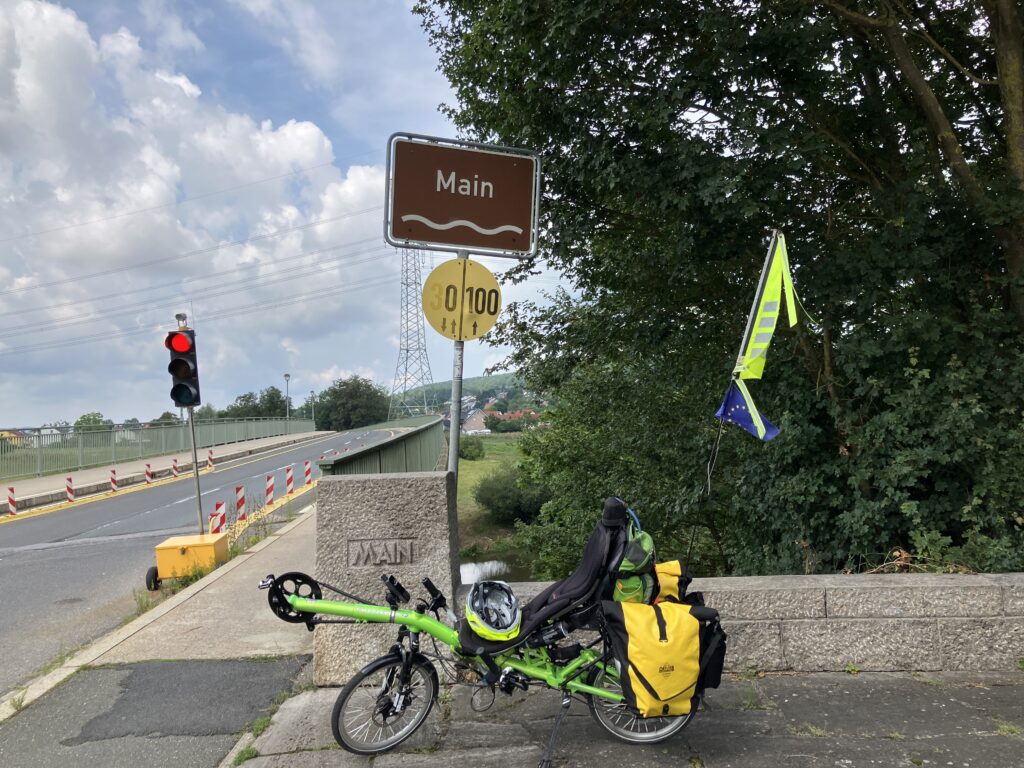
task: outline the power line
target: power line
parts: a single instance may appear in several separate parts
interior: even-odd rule
[[[223,248],[238,246],[273,238],[287,233],[309,229],[320,225],[350,218],[372,212],[382,210],[384,206],[376,206],[344,214],[311,221],[304,224],[277,230],[271,232],[192,251],[101,271],[28,286],[0,291],[0,296],[15,294],[109,275],[153,265],[159,265],[193,256],[215,252]]]
[[[0,332],[0,338],[15,336],[29,332],[44,333],[76,325],[86,324],[108,320],[113,317],[135,314],[144,309],[154,309],[179,305],[182,300],[181,294],[177,293],[133,304],[125,305],[91,315],[83,315],[36,322],[13,327]],[[289,274],[274,273],[254,276],[250,278],[234,282],[231,288],[213,287],[193,293],[185,294],[189,300],[214,298],[256,288],[268,287],[287,281],[305,278],[323,271],[327,266],[357,256],[375,252],[372,250],[346,254],[342,256],[321,261]],[[382,259],[388,254],[388,250],[381,246],[377,255],[351,262],[346,266],[354,266]]]
[[[277,258],[267,262],[254,262],[226,270],[183,278],[183,283],[226,276],[246,270],[269,265],[277,265],[307,257],[317,255],[341,248],[358,246],[381,240],[378,236],[303,252],[287,257]],[[0,317],[23,314],[94,302],[112,298],[117,298],[130,294],[138,293],[161,289],[164,285],[152,285],[131,289],[122,290],[114,293],[71,300],[57,303],[0,312]]]
[[[315,299],[319,299],[363,289],[387,285],[391,282],[390,278],[378,278],[354,283],[295,296],[276,302],[257,302],[253,304],[229,308],[222,312],[204,316],[203,323],[224,319],[273,308],[279,308]],[[40,351],[89,342],[96,342],[96,334],[32,345],[0,350],[0,357],[9,355]],[[114,331],[104,334],[104,339],[123,337],[148,333],[157,335],[166,331],[166,328],[148,328]]]

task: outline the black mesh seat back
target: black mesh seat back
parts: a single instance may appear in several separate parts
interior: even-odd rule
[[[616,499],[610,499],[605,502],[604,514],[589,537],[579,565],[570,576],[551,585],[539,594],[524,608],[520,632],[515,639],[501,642],[490,642],[477,637],[463,620],[460,624],[460,643],[464,649],[477,648],[482,652],[496,653],[516,645],[546,621],[556,617],[563,612],[588,600],[601,600],[601,592],[610,589],[607,575],[610,562],[617,557],[621,559],[624,537],[626,513],[624,504]]]

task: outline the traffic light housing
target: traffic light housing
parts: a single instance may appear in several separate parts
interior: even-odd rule
[[[170,352],[170,360],[168,371],[172,377],[171,400],[179,407],[193,407],[201,404],[195,343],[195,331],[188,329],[169,332],[165,340],[165,345]]]

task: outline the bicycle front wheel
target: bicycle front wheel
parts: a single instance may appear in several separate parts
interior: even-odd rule
[[[417,660],[411,661],[406,680],[402,680],[402,661],[394,656],[386,656],[372,662],[362,670],[342,689],[332,711],[331,724],[335,739],[347,751],[362,755],[370,755],[390,750],[411,736],[424,721],[431,710],[438,691],[436,671],[427,663]]]
[[[690,713],[677,717],[642,718],[633,713],[624,704],[596,696],[588,696],[588,705],[592,716],[606,731],[619,740],[632,744],[655,744],[665,740],[684,728],[692,719],[696,710],[696,704],[692,707]],[[607,671],[600,667],[595,667],[588,677],[588,682],[593,686],[621,694],[621,687],[613,671]]]

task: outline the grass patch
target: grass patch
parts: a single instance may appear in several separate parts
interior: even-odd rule
[[[235,757],[232,763],[233,766],[238,766],[247,761],[255,758],[259,756],[259,752],[251,744],[239,752]]]
[[[818,738],[823,738],[830,735],[828,731],[824,729],[809,723],[803,723],[798,726],[790,725],[786,728],[789,734],[798,736],[803,735],[807,735]]]
[[[771,702],[762,702],[760,692],[755,682],[750,681],[749,687],[744,690],[743,699],[741,706],[742,709],[752,711],[760,711],[773,709],[775,705]]]
[[[520,438],[520,433],[482,435],[485,451],[485,458],[477,460],[460,460],[457,500],[460,542],[464,545],[460,554],[465,561],[485,558],[502,547],[507,551],[510,545],[508,541],[514,531],[513,527],[496,525],[474,499],[474,491],[483,479],[506,463],[515,462],[520,456],[518,445]]]
[[[702,758],[698,755],[691,755],[689,758],[689,764],[690,768],[705,768],[705,764]]]
[[[75,652],[78,648],[66,648],[61,641],[57,654],[43,665],[30,676],[33,677],[46,675],[62,666]]]
[[[897,731],[892,731],[886,734],[886,738],[896,741],[902,741],[906,738],[903,734]]]
[[[1004,736],[1016,736],[1021,734],[1022,730],[1019,726],[1003,721],[996,721],[997,727],[997,734]]]
[[[852,662],[845,665],[844,670],[847,674],[854,675],[859,674],[860,670],[858,666]]]
[[[272,719],[272,715],[267,715],[256,718],[253,722],[250,729],[254,737],[259,737],[269,726]]]
[[[1024,671],[1024,657],[1020,657],[1017,661],[1017,666],[1019,670]]]
[[[26,692],[22,691],[17,695],[13,697],[9,700],[15,712],[20,712],[25,706],[25,700]]]

